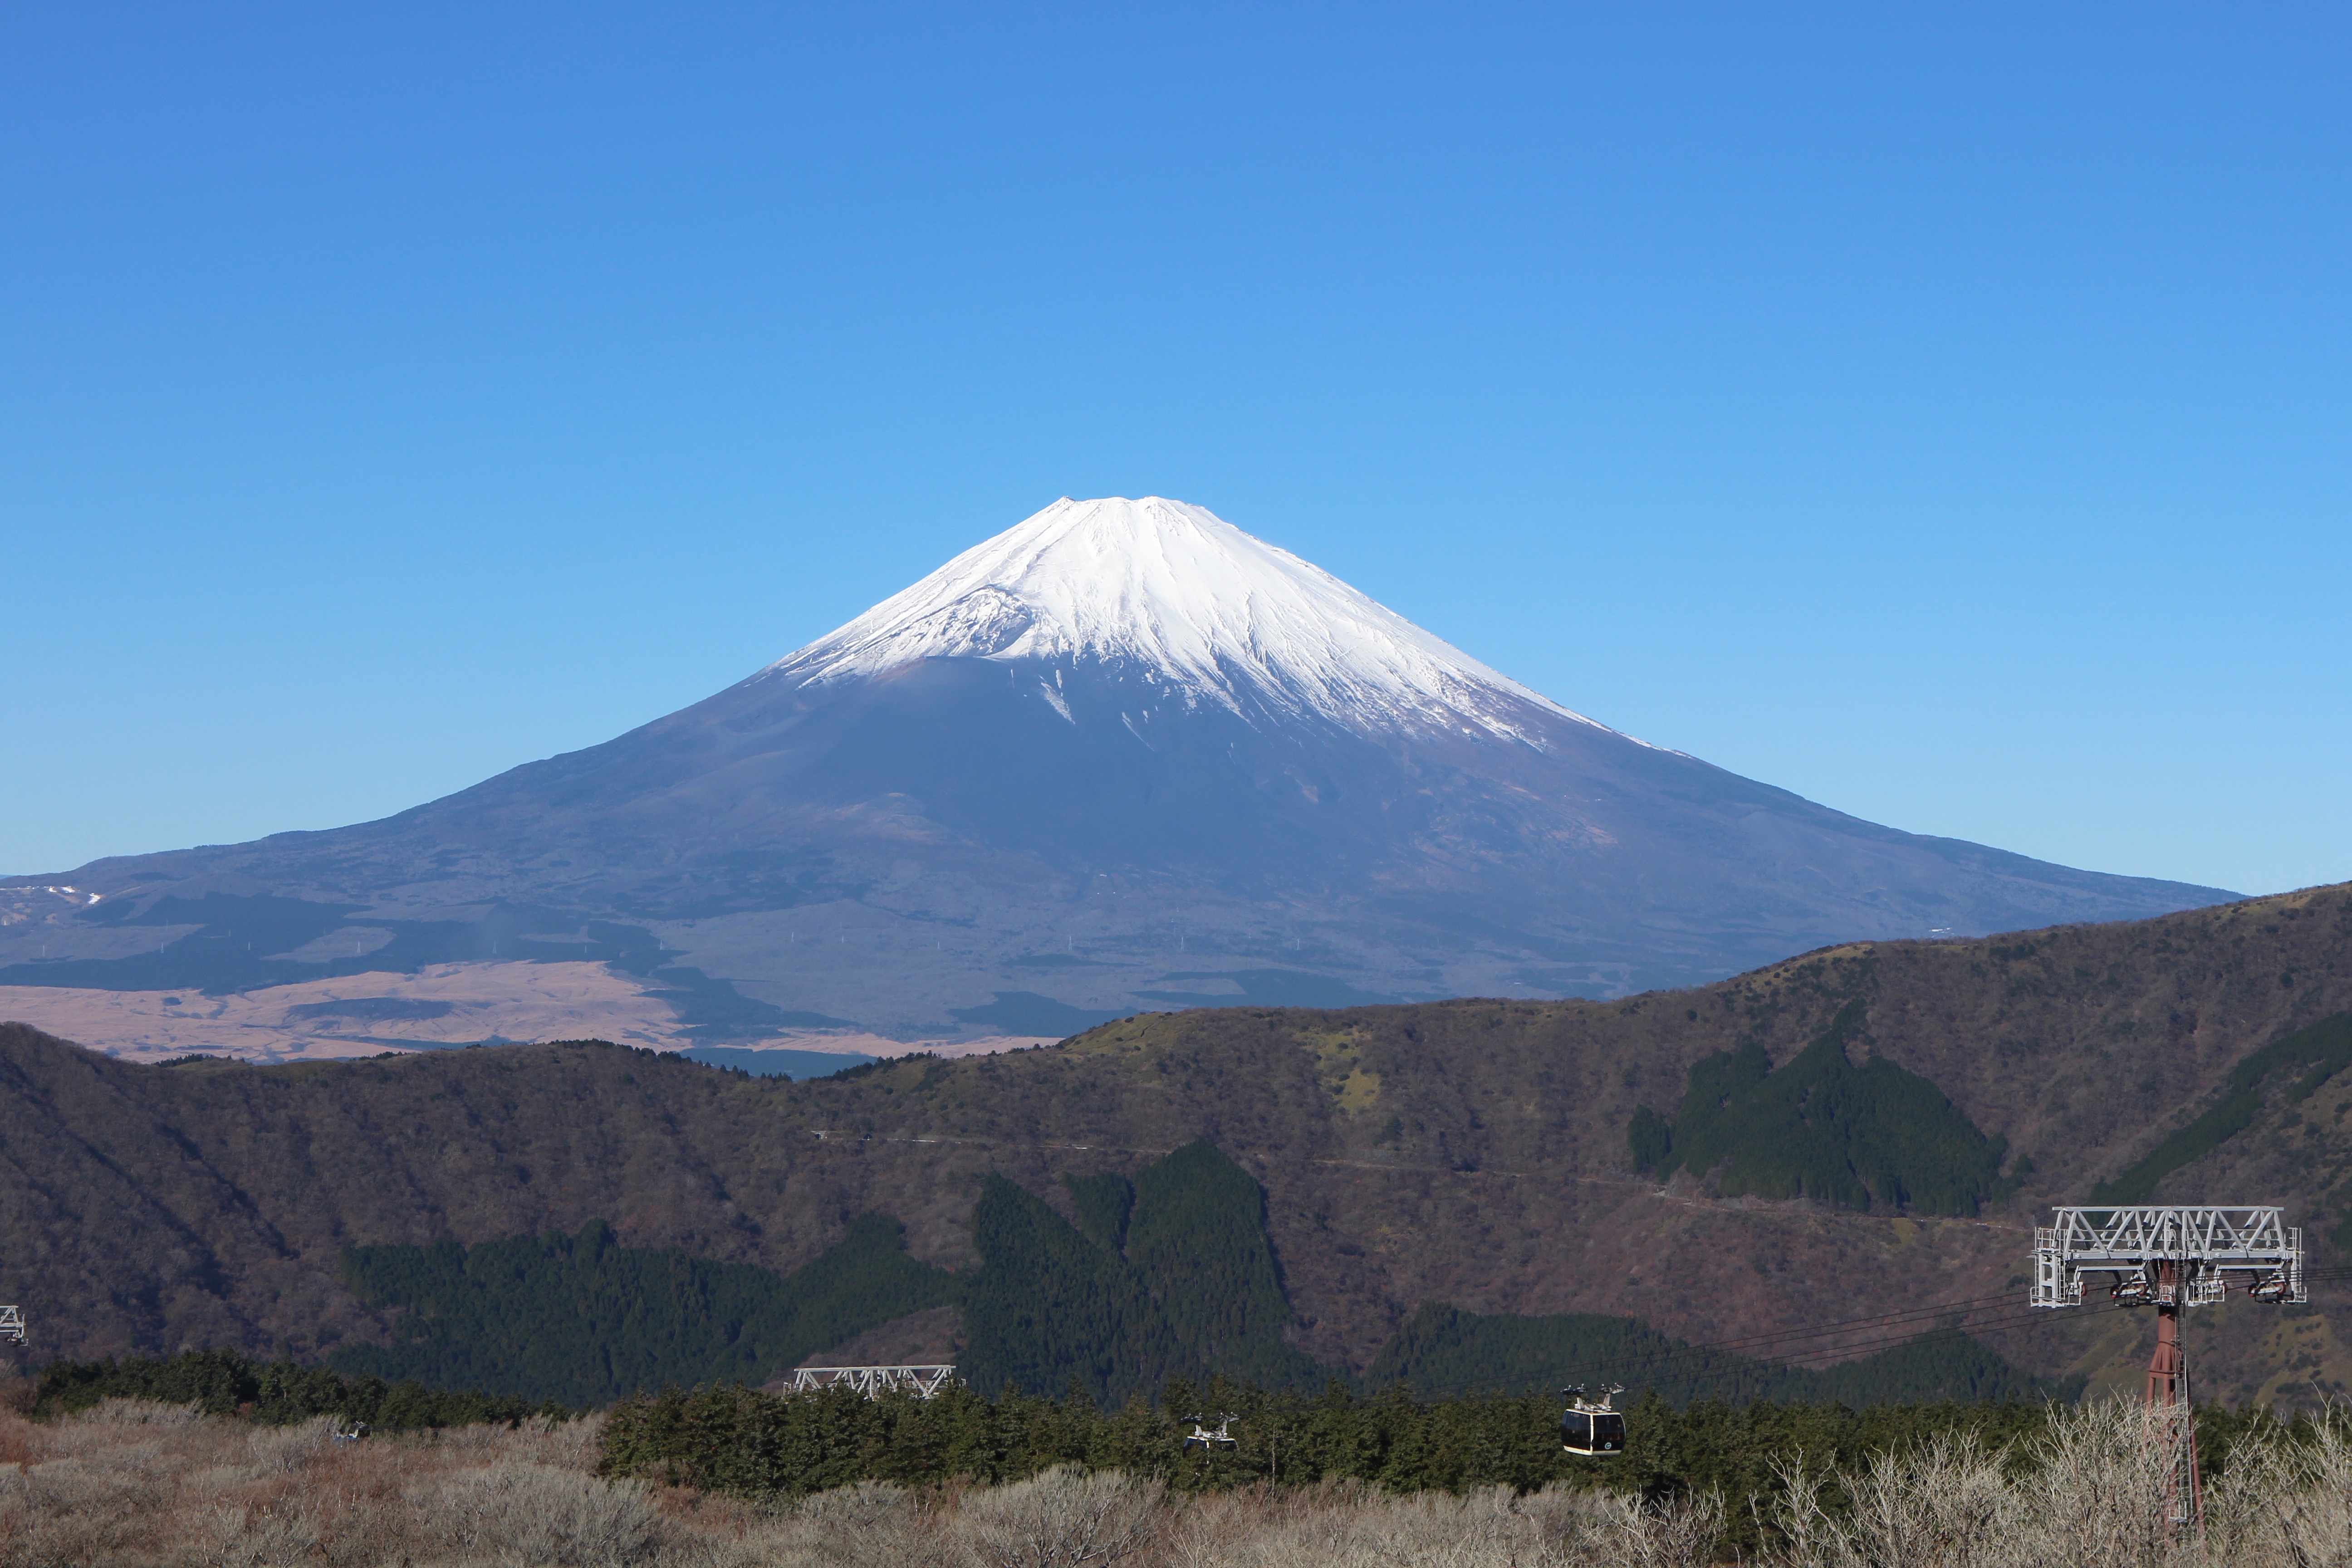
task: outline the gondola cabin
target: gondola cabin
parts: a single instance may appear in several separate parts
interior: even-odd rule
[[[1236,1448],[1237,1441],[1230,1433],[1230,1423],[1234,1416],[1233,1412],[1222,1413],[1221,1426],[1213,1431],[1205,1427],[1203,1417],[1196,1415],[1181,1418],[1193,1422],[1192,1430],[1182,1441],[1182,1449],[1188,1452],[1197,1447],[1205,1451]]]
[[[1617,1457],[1624,1453],[1626,1438],[1624,1415],[1613,1409],[1612,1399],[1622,1388],[1613,1385],[1603,1393],[1597,1403],[1589,1400],[1583,1384],[1562,1391],[1571,1404],[1562,1415],[1560,1427],[1563,1448],[1568,1452],[1589,1457]]]

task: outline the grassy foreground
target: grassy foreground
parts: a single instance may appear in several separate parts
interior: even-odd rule
[[[1843,1467],[1790,1457],[1765,1494],[1732,1500],[1713,1491],[1645,1499],[1639,1491],[1553,1482],[1528,1493],[1504,1485],[1398,1495],[1355,1479],[1186,1493],[1154,1477],[1059,1466],[1003,1484],[908,1488],[873,1480],[764,1503],[596,1473],[604,1433],[598,1417],[428,1430],[341,1443],[326,1417],[278,1426],[142,1401],[111,1400],[42,1422],[0,1412],[0,1568],[90,1563],[134,1568],[317,1563],[349,1565],[642,1564],[648,1568],[1031,1568],[1097,1563],[1145,1568],[1326,1568],[1381,1563],[1402,1568],[1582,1568],[1593,1563],[1672,1568],[1725,1560],[1727,1527],[1744,1511],[1762,1527],[1754,1558],[1793,1568],[1931,1563],[1946,1568],[2097,1563],[2102,1568],[2285,1568],[2340,1563],[2352,1538],[2352,1440],[2343,1426],[2248,1428],[2209,1488],[2206,1540],[2176,1542],[2161,1523],[2162,1489],[2135,1407],[2059,1409],[2007,1451],[1964,1432],[1865,1455]]]

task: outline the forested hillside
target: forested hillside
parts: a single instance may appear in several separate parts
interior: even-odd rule
[[[1003,1176],[989,1177],[974,1210],[971,1237],[982,1260],[966,1295],[964,1377],[985,1394],[1010,1385],[1057,1392],[1073,1381],[1095,1397],[1114,1402],[1153,1392],[1170,1376],[1224,1375],[1274,1388],[1318,1386],[1333,1373],[1288,1342],[1296,1325],[1265,1226],[1265,1194],[1250,1175],[1202,1139],[1142,1168],[1133,1182],[1116,1173],[1065,1180],[1078,1225]]]
[[[1849,1000],[1813,1043],[1777,1069],[1754,1038],[1692,1065],[1678,1114],[1672,1121],[1639,1106],[1628,1122],[1628,1152],[1637,1167],[1668,1176],[1680,1168],[1701,1175],[1722,1195],[1814,1199],[1853,1210],[1890,1209],[1944,1215],[1971,1215],[2000,1191],[2005,1140],[1990,1140],[1927,1079],[1882,1057],[1857,1067],[1850,1059],[1846,1043],[1864,1019],[1865,1003]]]
[[[345,1278],[362,1304],[396,1312],[391,1344],[345,1343],[329,1360],[344,1373],[593,1406],[644,1389],[731,1381],[758,1384],[859,1331],[960,1298],[956,1276],[907,1258],[900,1226],[885,1215],[854,1218],[841,1240],[786,1279],[757,1266],[618,1246],[610,1226],[593,1220],[575,1237],[561,1233],[478,1244],[354,1247],[344,1253]]]
[[[1264,1194],[1255,1180],[1203,1141],[1143,1168],[1135,1182],[1115,1173],[1065,1184],[1094,1205],[1097,1223],[1082,1229],[1004,1177],[987,1178],[971,1221],[978,1266],[957,1273],[909,1258],[898,1221],[871,1213],[852,1220],[841,1240],[788,1276],[758,1266],[619,1246],[609,1225],[461,1247],[457,1243],[346,1248],[342,1272],[358,1300],[392,1316],[391,1343],[344,1343],[327,1358],[342,1373],[590,1406],[667,1384],[761,1384],[862,1332],[936,1306],[961,1309],[963,1381],[988,1394],[1009,1385],[1058,1392],[1073,1382],[1106,1402],[1155,1393],[1166,1378],[1223,1374],[1272,1387],[1318,1387],[1335,1374],[1286,1342],[1294,1325],[1264,1226]]]
[[[1133,1183],[1118,1174],[1066,1180],[1084,1215],[1078,1226],[1004,1178],[989,1177],[973,1218],[980,1267],[958,1274],[908,1258],[899,1225],[883,1215],[858,1216],[842,1240],[793,1274],[620,1246],[601,1220],[579,1232],[475,1244],[346,1248],[343,1273],[362,1301],[393,1314],[392,1344],[344,1343],[320,1367],[255,1363],[225,1351],[47,1366],[42,1387],[72,1408],[109,1394],[198,1403],[222,1411],[249,1403],[278,1420],[361,1405],[412,1425],[435,1425],[438,1411],[505,1399],[584,1409],[662,1388],[758,1384],[811,1361],[825,1346],[935,1307],[961,1309],[968,1342],[955,1352],[961,1384],[986,1399],[1014,1390],[1070,1391],[1108,1408],[1207,1384],[1265,1393],[1384,1390],[1401,1384],[1441,1395],[1544,1391],[1570,1377],[1624,1380],[1631,1399],[1745,1404],[1759,1399],[1875,1404],[2062,1397],[2073,1389],[2031,1377],[1966,1335],[1940,1331],[1822,1372],[1683,1343],[1627,1318],[1476,1316],[1432,1304],[1414,1316],[1362,1377],[1316,1363],[1287,1342],[1294,1325],[1264,1226],[1264,1193],[1247,1174],[1202,1140],[1144,1168]]]
[[[1137,1342],[1204,1346],[1277,1384],[1287,1355],[1363,1373],[1426,1303],[1485,1318],[1621,1317],[1693,1343],[1832,1325],[1807,1354],[1881,1348],[1876,1316],[1952,1304],[1969,1331],[2035,1373],[2129,1381],[2145,1355],[2145,1321],[2017,1312],[2035,1209],[2123,1190],[2166,1198],[2284,1202],[2319,1248],[2342,1250],[2352,1152],[2343,1015],[2352,1012],[2352,902],[2341,887],[2138,922],[1969,942],[1834,948],[1716,985],[1605,1004],[1464,1002],[1325,1011],[1254,1007],[1139,1016],[1042,1050],[952,1061],[907,1059],[816,1082],[762,1079],[593,1043],[475,1049],[267,1069],[215,1062],[143,1068],[92,1056],[17,1026],[0,1034],[0,1300],[26,1301],[45,1351],[82,1355],[210,1344],[318,1355],[393,1343],[393,1318],[345,1282],[343,1249],[509,1242],[608,1222],[619,1245],[790,1274],[840,1243],[862,1214],[900,1221],[912,1262],[980,1279],[990,1249],[1093,1247],[1103,1311],[1153,1296]],[[2198,1319],[2200,1389],[2220,1395],[2326,1391],[2352,1380],[2333,1298],[2306,1310],[2211,1309]],[[1153,1197],[1153,1166],[1205,1138],[1262,1192],[1265,1244],[1209,1253],[1192,1293],[1161,1238],[1192,1196]],[[1213,1201],[1181,1227],[1213,1225]]]

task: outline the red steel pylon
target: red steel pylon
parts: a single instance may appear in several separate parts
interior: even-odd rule
[[[2221,1303],[2233,1275],[2252,1301],[2273,1305],[2308,1302],[2301,1229],[2286,1226],[2283,1209],[2269,1205],[2186,1205],[2059,1206],[2049,1227],[2035,1227],[2034,1274],[2028,1302],[2034,1307],[2068,1308],[2083,1305],[2086,1277],[2106,1277],[2110,1300],[2124,1307],[2157,1306],[2158,1316],[2158,1343],[2148,1371],[2147,1424],[2150,1455],[2164,1473],[2164,1516],[2176,1536],[2201,1531],[2201,1499],[2193,1429],[2189,1364],[2181,1341],[2181,1312],[2188,1307]]]
[[[2147,1376],[2147,1395],[2149,1444],[2164,1470],[2167,1513],[2177,1532],[2201,1532],[2201,1494],[2194,1435],[2189,1365],[2181,1340],[2181,1268],[2173,1261],[2157,1264],[2156,1298],[2158,1333]]]

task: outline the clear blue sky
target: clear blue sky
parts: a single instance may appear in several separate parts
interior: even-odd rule
[[[0,698],[0,870],[381,816],[530,759],[596,742],[744,676],[1059,495],[1162,493],[1199,502],[1335,572],[1475,655],[1599,720],[1870,818],[2085,866],[2263,891],[2351,877],[2352,15],[2339,5],[1352,6],[17,5],[0,17],[0,587],[10,620]]]

